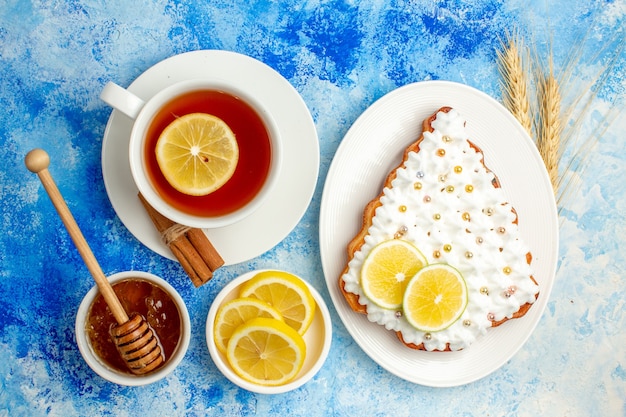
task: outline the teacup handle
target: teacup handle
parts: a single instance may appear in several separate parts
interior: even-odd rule
[[[126,89],[110,81],[104,86],[99,98],[101,99],[112,107],[122,112],[132,119],[136,119],[139,113],[145,104],[144,101]]]

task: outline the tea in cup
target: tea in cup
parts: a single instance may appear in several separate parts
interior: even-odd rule
[[[201,228],[216,228],[232,224],[249,215],[260,206],[270,193],[279,176],[281,161],[281,139],[279,131],[269,112],[257,98],[227,81],[215,80],[190,80],[177,83],[161,91],[146,101],[112,82],[106,84],[100,96],[105,102],[134,120],[129,143],[129,158],[131,173],[139,191],[150,205],[167,218],[182,225]],[[216,119],[225,125],[232,132],[238,153],[236,165],[223,184],[216,189],[205,194],[195,195],[182,191],[172,182],[157,155],[157,144],[167,128],[193,115]],[[195,163],[212,163],[208,157]]]

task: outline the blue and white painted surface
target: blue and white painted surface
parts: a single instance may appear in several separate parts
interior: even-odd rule
[[[615,103],[623,106],[626,87],[624,43],[626,12],[625,0],[597,1],[394,0],[226,1],[42,1],[4,0],[0,12],[0,205],[2,220],[0,247],[0,416],[150,415],[347,415],[407,416],[412,415],[489,416],[508,415],[591,416],[626,415],[626,157],[624,112],[612,121],[591,156],[573,196],[562,202],[559,269],[547,309],[531,339],[509,363],[480,381],[455,388],[437,389],[411,384],[383,370],[354,343],[332,307],[321,268],[318,239],[318,221],[322,188],[331,160],[344,134],[360,113],[385,93],[411,82],[438,78],[464,83],[501,98],[495,55],[505,34],[518,29],[542,57],[552,47],[557,73],[570,75],[569,92],[575,96],[606,67],[611,68],[578,131],[589,138]],[[115,215],[104,188],[100,163],[102,139],[110,110],[97,96],[108,79],[126,86],[150,66],[172,55],[199,49],[223,49],[249,55],[273,67],[298,90],[312,113],[319,136],[321,153],[320,178],[311,205],[295,229],[281,243],[257,259],[220,269],[212,282],[196,290],[178,264],[151,252],[130,234]],[[53,161],[50,169],[106,274],[132,269],[151,271],[166,278],[182,294],[190,309],[193,331],[190,348],[180,367],[164,381],[138,389],[112,385],[93,373],[82,360],[74,339],[74,317],[80,301],[93,282],[36,177],[24,168],[23,157],[32,147],[45,147]],[[209,356],[204,339],[204,323],[212,298],[231,278],[255,268],[284,268],[305,277],[327,298],[334,321],[334,337],[329,357],[317,376],[298,390],[277,396],[256,395],[235,387],[219,373]],[[566,63],[574,55],[576,66]]]

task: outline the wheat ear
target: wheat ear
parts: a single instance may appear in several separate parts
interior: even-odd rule
[[[539,112],[537,146],[547,170],[555,193],[557,192],[559,184],[559,161],[561,153],[561,135],[562,131],[561,114],[561,97],[558,80],[554,77],[552,60],[550,60],[549,71],[546,75],[540,75],[537,83],[539,106]]]
[[[514,116],[532,138],[532,127],[529,102],[527,90],[528,86],[527,72],[528,54],[527,48],[523,44],[519,36],[514,36],[507,34],[507,39],[502,42],[502,50],[497,51],[498,59],[498,67],[500,74],[500,82],[504,105]]]

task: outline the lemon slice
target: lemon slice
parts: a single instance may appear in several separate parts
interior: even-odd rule
[[[316,307],[315,301],[306,284],[297,277],[289,273],[281,271],[264,271],[257,274],[241,286],[239,296],[257,298],[266,302],[278,310],[287,324],[293,328],[302,336],[309,327],[313,319]]]
[[[460,272],[456,269],[446,264],[431,264],[421,269],[408,283],[403,302],[404,315],[409,323],[417,329],[428,332],[434,332],[446,329],[460,318],[468,303],[468,295],[466,283]]]
[[[388,309],[401,309],[403,296],[408,282],[427,262],[424,256],[414,245],[407,241],[399,239],[391,239],[378,244],[369,253],[363,263],[361,271],[361,286],[367,298],[380,307]]]
[[[280,312],[264,301],[254,298],[236,298],[220,306],[215,316],[213,334],[216,346],[222,353],[226,353],[226,347],[229,339],[236,328],[250,320],[259,317],[273,318],[283,321],[282,316]]]
[[[242,378],[256,384],[270,386],[282,385],[292,380],[302,368],[306,354],[306,346],[302,337],[291,327],[279,320],[270,318],[255,318],[238,327],[232,335],[228,343],[226,353],[227,359],[234,372]]]
[[[163,130],[156,144],[156,157],[159,167],[169,184],[181,193],[197,196],[206,195],[220,188],[232,177],[239,159],[239,151],[236,139],[233,133],[226,123],[217,117],[209,114],[201,113],[192,113],[177,118]]]

